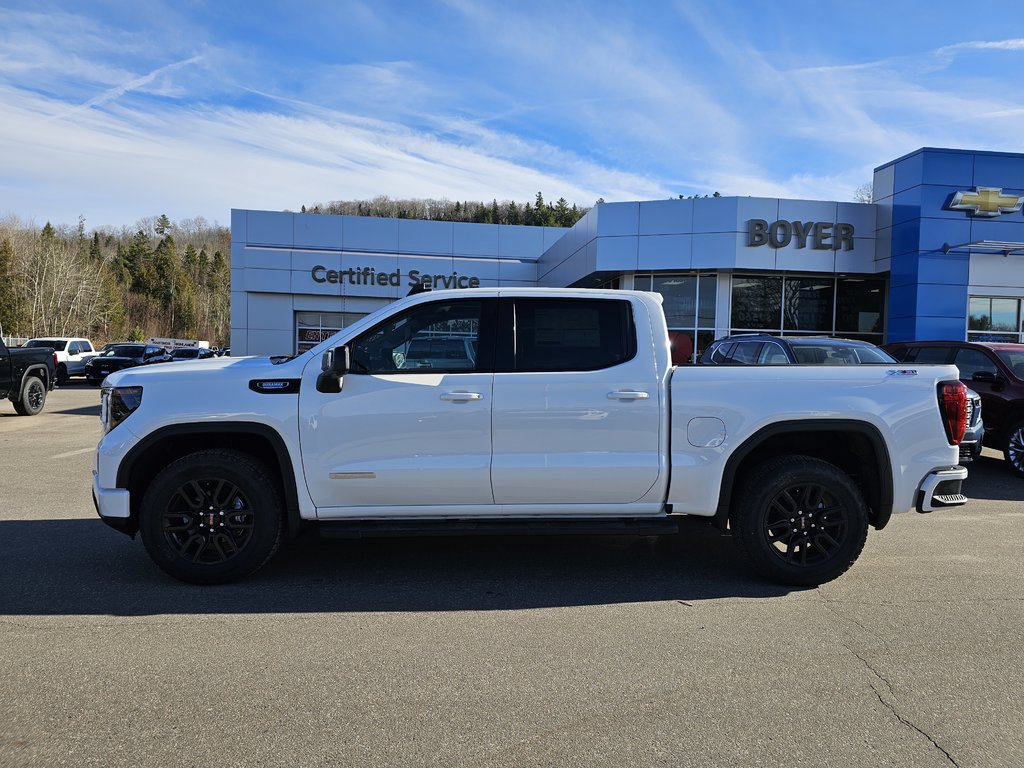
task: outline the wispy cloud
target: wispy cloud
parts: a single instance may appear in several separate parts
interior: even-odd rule
[[[941,47],[935,52],[939,55],[943,55],[956,53],[960,51],[973,50],[1023,51],[1024,51],[1024,38],[1016,38],[996,41],[977,41],[961,42]]]
[[[202,55],[196,55],[187,59],[161,66],[145,75],[138,77],[106,90],[81,104],[54,116],[53,119],[65,119],[84,110],[113,101],[123,96],[127,93],[141,89],[153,82],[159,77],[175,70],[204,60]]]

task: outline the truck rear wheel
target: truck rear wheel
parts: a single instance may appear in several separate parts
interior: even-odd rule
[[[283,527],[282,504],[276,486],[266,468],[244,453],[226,450],[204,450],[178,459],[159,473],[145,495],[140,511],[140,532],[147,551],[161,569],[182,581],[200,584],[224,583],[253,573],[271,558],[280,544]]]
[[[846,571],[859,556],[865,544],[869,522],[867,509],[859,490],[848,474],[830,463],[807,456],[784,456],[760,464],[745,481],[736,500],[730,519],[733,534],[739,545],[761,573],[773,581],[794,586],[816,586],[834,579]]]
[[[12,401],[16,411],[19,415],[36,415],[42,411],[46,400],[46,386],[38,376],[29,376],[25,379],[19,399]]]

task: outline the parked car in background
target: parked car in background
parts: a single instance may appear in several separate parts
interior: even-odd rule
[[[703,365],[838,365],[861,364],[890,364],[897,361],[880,348],[870,343],[854,340],[819,336],[807,337],[786,336],[782,337],[765,334],[739,334],[716,340],[704,351],[698,362]]]
[[[162,347],[142,343],[125,342],[106,344],[99,353],[87,363],[85,373],[86,379],[90,384],[99,385],[105,377],[114,372],[133,367],[171,361],[171,357]]]
[[[174,349],[169,354],[172,361],[195,360],[207,359],[216,357],[216,353],[212,349],[193,347],[183,347]]]
[[[980,395],[983,413],[985,445],[1003,452],[1011,471],[1024,478],[1024,344],[957,341],[908,341],[888,344],[883,347],[901,362],[918,363],[954,364],[958,367],[961,380]]]
[[[55,375],[57,386],[65,384],[71,376],[84,376],[86,363],[97,353],[89,339],[73,337],[41,337],[29,340],[24,346],[28,348],[41,347],[50,347],[56,354],[57,367]]]
[[[52,349],[46,348],[8,348],[0,338],[0,398],[8,398],[13,404],[16,412],[20,415],[35,415],[42,411],[48,393],[53,387],[55,375],[56,357]]]

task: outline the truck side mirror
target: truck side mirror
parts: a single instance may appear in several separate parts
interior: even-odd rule
[[[329,350],[323,354],[321,366],[323,372],[317,377],[316,388],[321,393],[340,393],[342,386],[342,378],[350,369],[350,350],[346,344]]]

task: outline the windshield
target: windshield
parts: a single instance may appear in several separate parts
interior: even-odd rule
[[[58,340],[37,339],[26,342],[25,347],[27,348],[50,347],[56,351],[60,351],[64,350],[67,344],[67,340]]]
[[[140,345],[106,345],[98,355],[102,357],[142,357],[144,353],[144,347]]]
[[[897,361],[882,350],[874,346],[854,344],[847,344],[831,342],[827,343],[791,343],[794,355],[798,362],[806,364],[838,365],[875,363],[880,364],[890,364]]]

